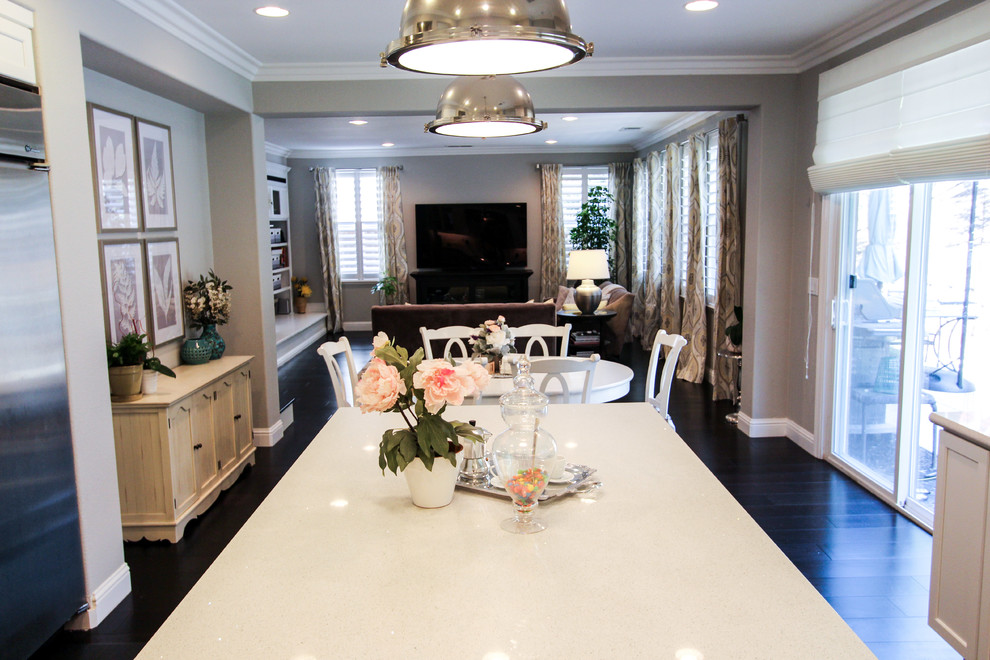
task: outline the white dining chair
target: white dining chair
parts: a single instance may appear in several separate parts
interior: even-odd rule
[[[352,407],[355,403],[354,399],[358,377],[349,340],[344,336],[338,340],[323,343],[316,351],[325,359],[330,376],[338,407]],[[346,379],[336,356],[344,353],[348,374]]]
[[[558,382],[562,393],[550,395],[551,403],[586,403],[590,402],[590,396],[595,370],[601,357],[596,353],[587,358],[571,357],[560,357],[538,358],[531,361],[530,374],[545,374],[538,389],[546,395],[550,384],[554,382]],[[576,388],[573,392],[567,383],[566,374],[584,372],[583,387],[578,398]]]
[[[528,338],[525,348],[522,352],[529,358],[534,347],[538,344],[542,349],[542,355],[548,357],[553,356],[547,344],[548,339],[560,339],[560,348],[558,356],[566,356],[570,338],[571,324],[567,323],[562,326],[555,326],[547,324],[534,323],[511,329],[512,335],[517,341],[516,350],[521,349],[517,340]]]
[[[431,341],[442,340],[447,340],[443,350],[442,356],[446,358],[451,356],[452,349],[456,346],[460,351],[460,357],[468,358],[471,352],[464,340],[470,339],[477,332],[476,328],[465,326],[448,326],[435,329],[420,328],[425,354],[425,359],[434,359]]]
[[[672,428],[675,427],[668,410],[670,391],[674,374],[680,351],[686,344],[686,339],[680,335],[668,334],[661,328],[656,334],[651,354],[645,389],[645,401],[651,404],[665,418]],[[659,387],[655,386],[658,362],[664,353],[663,347],[667,348],[663,369],[661,373]]]

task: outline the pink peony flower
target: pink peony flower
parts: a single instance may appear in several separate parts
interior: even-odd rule
[[[432,414],[436,414],[445,404],[456,405],[462,405],[465,396],[473,394],[476,387],[474,381],[468,374],[467,368],[455,367],[445,360],[439,359],[422,361],[417,368],[417,372],[413,376],[413,384],[414,388],[423,390],[426,409]]]
[[[387,364],[379,358],[373,358],[358,382],[356,390],[356,399],[363,413],[374,412],[384,412],[392,408],[395,404],[399,395],[407,393],[406,386],[395,367]]]
[[[465,378],[469,379],[473,385],[470,386],[472,390],[469,395],[481,390],[489,384],[491,376],[486,368],[479,364],[474,362],[465,362],[458,367],[463,373],[462,379]]]
[[[384,346],[388,344],[390,340],[386,333],[380,331],[373,339],[373,349],[377,350]]]

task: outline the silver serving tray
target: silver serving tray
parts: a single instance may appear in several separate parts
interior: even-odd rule
[[[570,481],[558,483],[551,482],[540,496],[538,501],[544,501],[578,492],[586,492],[602,486],[600,481],[589,482],[589,479],[597,470],[588,466],[572,464],[567,464],[564,472],[571,475]],[[490,472],[484,480],[477,482],[466,479],[463,475],[459,475],[455,486],[465,489],[511,499],[506,490],[492,483],[493,474]]]

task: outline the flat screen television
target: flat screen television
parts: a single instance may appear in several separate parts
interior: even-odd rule
[[[416,204],[417,267],[421,269],[439,269],[451,271],[500,270],[525,267],[527,263],[527,224],[525,203],[467,203],[463,204]]]

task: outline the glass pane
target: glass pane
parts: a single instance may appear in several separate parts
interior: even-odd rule
[[[906,187],[865,191],[852,195],[847,230],[854,232],[846,246],[852,250],[844,280],[843,302],[848,310],[846,327],[841,328],[844,348],[840,356],[839,373],[845,374],[843,428],[836,429],[833,451],[869,477],[888,489],[892,489],[897,462],[896,447],[903,319],[904,275],[910,196]]]
[[[925,291],[924,356],[921,375],[920,410],[921,419],[915,456],[912,495],[925,508],[933,511],[936,473],[937,430],[927,418],[932,411],[949,412],[975,409],[990,390],[990,351],[987,313],[990,296],[987,286],[990,278],[990,180],[942,182],[931,185],[930,214],[926,287]]]

